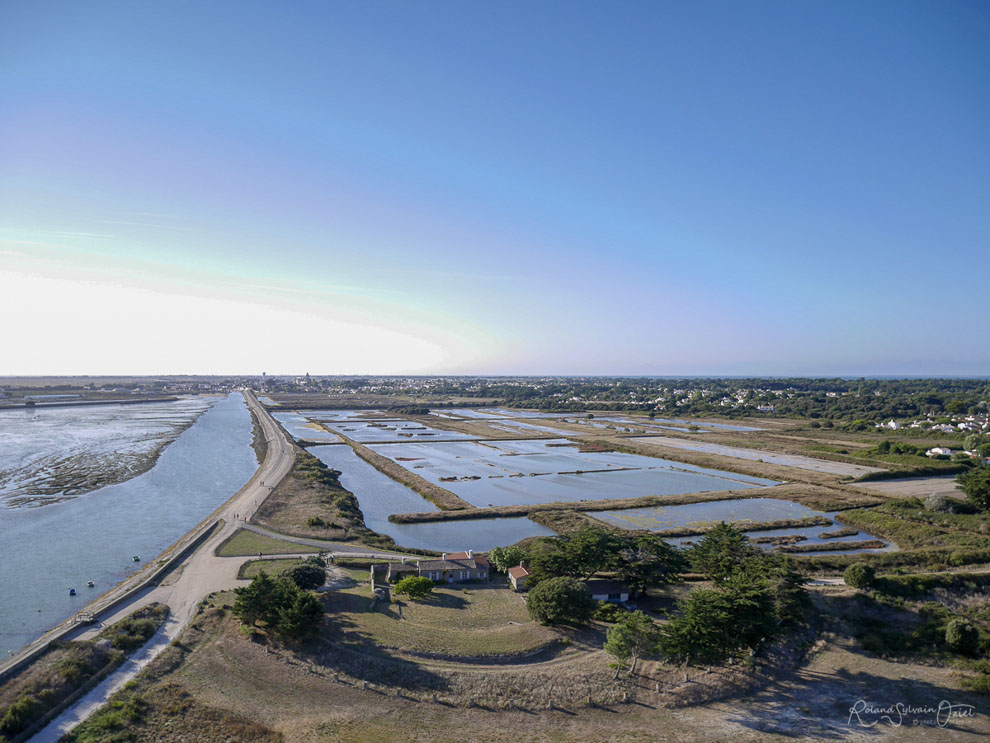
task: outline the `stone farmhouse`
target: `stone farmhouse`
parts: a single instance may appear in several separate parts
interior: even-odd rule
[[[473,555],[473,551],[468,551],[448,554],[444,553],[440,559],[408,560],[404,558],[399,562],[392,562],[382,565],[372,565],[371,570],[372,584],[381,583],[393,583],[405,577],[412,576],[425,577],[438,582],[452,583],[481,580],[489,580],[490,565],[486,558]]]

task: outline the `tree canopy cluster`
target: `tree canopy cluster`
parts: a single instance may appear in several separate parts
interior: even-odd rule
[[[232,612],[244,624],[255,626],[262,622],[268,632],[291,641],[303,641],[315,635],[321,625],[324,614],[323,605],[314,594],[299,587],[293,579],[287,576],[272,577],[262,570],[252,581],[250,585],[235,589],[236,596]]]
[[[530,572],[529,585],[534,586],[547,579],[558,577],[569,577],[586,580],[601,572],[610,572],[629,587],[633,594],[642,593],[649,587],[678,580],[678,575],[686,566],[683,554],[658,536],[646,534],[627,535],[603,528],[587,526],[580,530],[545,539],[535,544],[526,555]]]
[[[578,626],[586,624],[595,610],[595,603],[585,583],[573,577],[567,576],[559,576],[546,579],[533,588],[529,593],[526,600],[527,610],[531,618],[541,623],[550,625],[567,624]]]
[[[809,599],[802,587],[804,580],[792,568],[786,556],[767,553],[752,545],[741,532],[723,523],[713,529],[688,551],[688,558],[693,569],[705,575],[714,585],[710,588],[697,588],[679,602],[669,622],[657,631],[657,648],[664,657],[675,662],[697,663],[718,663],[745,650],[754,651],[792,625],[803,619],[809,607]]]

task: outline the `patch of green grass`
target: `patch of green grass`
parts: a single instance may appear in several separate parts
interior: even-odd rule
[[[216,549],[216,555],[223,557],[246,556],[261,554],[303,554],[319,552],[318,548],[275,539],[246,530],[242,529],[236,532]],[[327,550],[331,545],[327,542]]]
[[[266,559],[254,560],[244,563],[240,568],[238,574],[238,578],[243,579],[252,579],[258,575],[262,570],[271,575],[276,575],[306,562],[303,558],[288,558],[286,559]]]

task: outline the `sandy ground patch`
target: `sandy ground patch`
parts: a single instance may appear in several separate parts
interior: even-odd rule
[[[955,476],[947,476],[894,479],[860,483],[859,486],[888,496],[899,497],[916,497],[923,498],[933,494],[943,495],[949,497],[961,498],[965,497],[955,480]]]

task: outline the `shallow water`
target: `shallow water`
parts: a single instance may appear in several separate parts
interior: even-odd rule
[[[732,523],[752,538],[762,537],[800,535],[808,537],[797,544],[818,544],[826,542],[855,542],[878,538],[863,531],[849,537],[821,538],[820,534],[847,527],[834,519],[837,512],[821,512],[793,502],[769,498],[754,498],[623,510],[595,512],[587,514],[608,524],[622,528],[660,531],[682,527],[705,526],[723,521]],[[832,520],[832,525],[745,532],[746,522],[763,522],[790,519],[800,519],[822,515]],[[671,544],[682,546],[698,540],[699,536],[668,538]],[[897,548],[882,539],[887,546],[874,550],[850,550],[850,553],[883,551]],[[770,549],[775,545],[762,544],[758,546]]]
[[[252,424],[241,393],[218,399],[197,421],[164,450],[153,469],[130,480],[43,508],[0,510],[0,654],[18,648],[75,613],[142,565],[131,560],[137,554],[145,561],[154,559],[237,491],[257,470],[257,461],[251,446]],[[79,595],[70,598],[67,587],[74,587]],[[86,580],[93,580],[97,586],[87,589]]]
[[[496,546],[504,546],[530,536],[549,536],[554,532],[526,518],[514,518],[436,522],[412,524],[395,524],[388,521],[388,515],[396,513],[436,511],[435,506],[404,485],[393,480],[356,455],[348,445],[310,447],[308,451],[325,463],[341,472],[340,483],[357,497],[368,529],[393,537],[399,546],[442,551],[459,551],[469,549],[484,551]]]
[[[65,497],[67,490],[73,495],[126,480],[148,466],[148,460],[159,447],[173,439],[209,407],[215,398],[185,397],[175,401],[123,405],[117,404],[26,409],[0,411],[0,502],[10,503],[15,499],[33,507],[42,503],[38,496],[46,496],[53,500]]]
[[[425,440],[438,441],[446,441],[478,438],[467,434],[428,427],[413,421],[397,419],[372,421],[323,421],[328,427],[356,441],[363,443],[393,441],[407,439],[411,441]]]
[[[342,441],[338,436],[325,430],[321,427],[300,414],[295,412],[272,412],[272,417],[280,423],[291,436],[298,440],[314,441],[328,443],[336,443]]]
[[[367,410],[301,410],[297,411],[299,414],[312,420],[318,420],[323,422],[330,421],[346,421],[372,419],[393,419],[398,416],[388,415],[384,411],[375,409]]]
[[[739,489],[777,484],[772,481],[636,455],[613,452],[581,453],[566,441],[559,439],[470,442],[448,442],[371,445],[372,449],[479,507],[494,505],[521,505],[548,502],[622,498]]]

